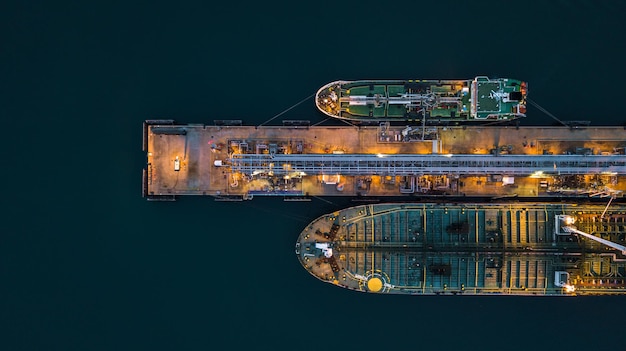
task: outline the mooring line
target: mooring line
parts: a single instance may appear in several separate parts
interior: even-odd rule
[[[268,120],[257,126],[257,128],[262,126],[267,123],[282,115],[292,109],[296,107],[312,97],[315,96],[316,93],[313,94],[309,96],[292,106],[281,112]]]

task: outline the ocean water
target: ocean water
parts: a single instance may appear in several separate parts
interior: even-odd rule
[[[0,241],[0,350],[171,350],[378,349],[507,350],[546,349],[595,350],[622,349],[619,336],[626,323],[619,312],[626,297],[546,298],[494,297],[417,297],[359,294],[319,282],[300,267],[293,250],[298,233],[314,218],[347,205],[346,199],[315,200],[309,203],[285,203],[278,199],[257,198],[245,203],[218,203],[209,198],[183,198],[174,203],[149,203],[141,198],[141,172],[146,160],[141,148],[143,119],[171,118],[181,123],[212,123],[214,119],[242,119],[246,124],[259,125],[315,92],[321,85],[336,79],[393,78],[470,78],[478,74],[528,80],[531,99],[561,120],[590,120],[593,125],[614,125],[619,129],[626,120],[624,97],[626,37],[625,1],[571,1],[536,2],[303,2],[138,2],[8,1],[0,5],[2,36],[0,55],[0,112],[5,122],[3,144],[5,196]],[[277,119],[308,119],[314,123],[323,119],[310,99]],[[532,106],[522,125],[553,124],[555,120]]]

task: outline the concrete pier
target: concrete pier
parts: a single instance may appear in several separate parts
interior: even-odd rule
[[[379,126],[277,126],[177,125],[173,120],[153,121],[144,123],[144,150],[148,158],[143,181],[143,195],[149,199],[171,199],[184,195],[202,195],[234,199],[249,199],[255,196],[282,196],[286,197],[333,196],[375,197],[432,196],[471,197],[477,196],[554,197],[621,197],[626,187],[626,176],[622,170],[625,162],[626,132],[623,127],[489,127],[485,126],[425,127],[390,126],[384,123]],[[504,160],[523,154],[523,159],[532,162],[569,155],[580,165],[591,159],[602,160],[604,167],[577,167],[575,172],[559,172],[558,167],[529,172],[514,172],[505,167],[498,169],[484,167],[484,163],[471,163],[443,172],[440,163],[431,167],[415,166],[414,173],[410,162],[397,167],[391,167],[387,164],[369,163],[368,172],[350,172],[341,167],[333,167],[335,161],[372,159],[367,155],[389,156],[433,160],[433,155],[454,156],[459,159]],[[320,160],[312,155],[327,155],[328,164],[311,164],[312,168],[300,169],[305,159]],[[252,159],[263,160],[254,165],[247,161]]]

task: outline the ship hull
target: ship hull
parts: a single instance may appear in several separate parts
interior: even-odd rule
[[[527,83],[512,79],[492,79],[485,77],[477,77],[472,80],[374,80],[340,81],[332,82],[320,88],[316,95],[316,107],[327,116],[340,119],[364,122],[381,121],[418,121],[428,124],[471,122],[477,123],[507,120],[515,120],[525,116],[526,107]]]
[[[352,207],[322,216],[310,223],[301,233],[296,244],[296,254],[305,269],[318,279],[341,287],[363,292],[418,295],[547,295],[556,296],[626,294],[626,260],[621,251],[585,237],[561,230],[559,219],[564,216],[571,218],[578,230],[615,242],[623,242],[626,217],[626,205],[614,205],[605,213],[606,206],[599,205],[553,204],[484,204],[388,203]]]

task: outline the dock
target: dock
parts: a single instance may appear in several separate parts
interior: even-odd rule
[[[387,123],[365,126],[312,126],[296,123],[278,126],[244,126],[240,121],[205,124],[178,124],[173,120],[150,120],[143,123],[143,147],[147,161],[143,173],[142,195],[149,200],[173,200],[181,196],[210,196],[221,201],[244,201],[259,196],[276,196],[295,201],[309,199],[313,196],[346,196],[361,199],[432,197],[465,198],[488,197],[547,198],[621,198],[626,186],[626,129],[614,126],[576,126],[572,127],[528,126],[394,126]]]

